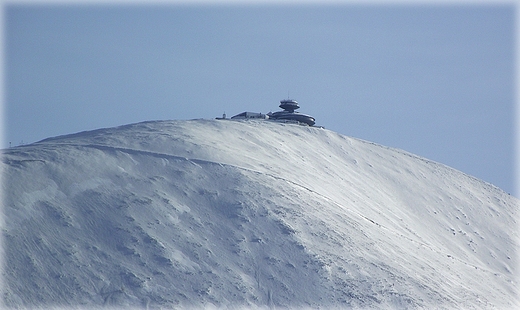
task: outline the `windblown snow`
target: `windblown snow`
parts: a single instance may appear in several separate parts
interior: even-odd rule
[[[189,121],[152,121],[52,138],[34,144],[4,150],[0,167],[3,178],[3,278],[2,297],[5,308],[98,308],[104,306],[123,308],[340,308],[511,309],[520,308],[517,296],[518,280],[518,200],[496,187],[446,166],[403,151],[344,136],[326,129],[265,121],[193,120]]]

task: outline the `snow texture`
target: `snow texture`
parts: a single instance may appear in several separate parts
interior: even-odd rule
[[[3,246],[2,293],[4,308],[91,308],[108,307],[146,309],[169,308],[276,308],[513,309],[520,308],[518,297],[518,200],[498,188],[449,167],[403,151],[344,136],[326,129],[265,121],[191,120],[187,121],[152,121],[52,138],[29,145],[4,150],[0,167],[3,178],[3,204],[2,241]]]

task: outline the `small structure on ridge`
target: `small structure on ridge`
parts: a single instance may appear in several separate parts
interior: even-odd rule
[[[285,99],[280,101],[279,107],[283,109],[283,111],[271,112],[265,114],[253,112],[243,112],[230,118],[233,119],[266,119],[278,121],[289,122],[293,122],[301,124],[305,124],[312,127],[315,123],[315,118],[309,115],[300,113],[294,111],[300,108],[296,100],[289,99]]]
[[[315,119],[311,116],[294,111],[300,108],[296,100],[289,99],[285,99],[280,101],[279,107],[285,110],[272,113],[272,112],[268,113],[269,118],[275,120],[286,120],[295,121],[306,124],[312,127],[315,123]]]

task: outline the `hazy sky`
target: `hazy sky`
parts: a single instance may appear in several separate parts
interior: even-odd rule
[[[289,96],[300,103],[302,113],[313,115],[319,125],[346,135],[405,150],[448,165],[496,185],[510,193],[514,193],[515,75],[515,7],[511,5],[324,5],[171,5],[26,5],[4,5],[4,101],[5,123],[3,147],[35,142],[48,137],[148,120],[214,118],[225,112],[230,116],[245,111],[266,112],[279,110],[279,101]]]

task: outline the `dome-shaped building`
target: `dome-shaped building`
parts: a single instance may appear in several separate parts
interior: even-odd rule
[[[304,114],[294,111],[300,108],[296,100],[289,99],[285,99],[280,101],[279,107],[283,109],[283,111],[272,112],[268,113],[269,119],[278,120],[296,121],[302,123],[312,126],[315,124],[315,118],[309,115]]]

